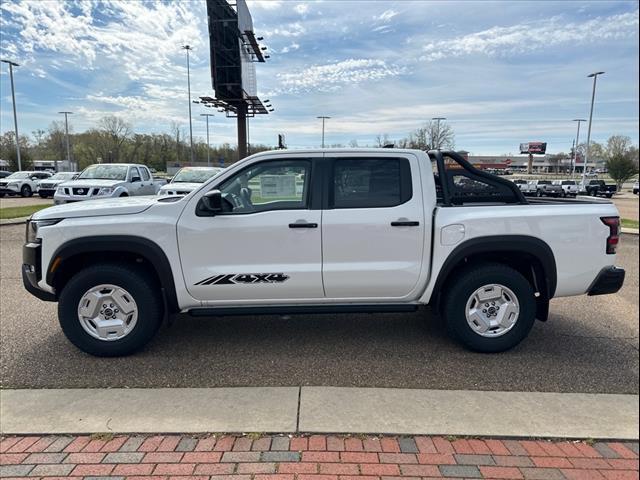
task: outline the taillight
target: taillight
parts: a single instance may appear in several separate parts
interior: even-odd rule
[[[620,238],[620,218],[616,216],[617,217],[601,217],[601,221],[610,228],[610,234],[607,238],[606,243],[606,254],[616,254],[617,248]]]

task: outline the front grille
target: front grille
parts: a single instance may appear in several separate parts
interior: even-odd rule
[[[88,188],[72,188],[73,195],[87,195],[90,191],[92,189]]]
[[[0,182],[0,187],[6,187],[8,184],[8,182]]]
[[[42,189],[50,189],[54,188],[54,185],[52,184],[45,184],[41,183],[39,187]]]

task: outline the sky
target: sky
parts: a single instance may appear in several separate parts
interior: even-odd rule
[[[639,125],[639,2],[606,1],[519,1],[485,2],[294,0],[248,0],[256,35],[263,37],[269,59],[256,65],[259,97],[270,100],[276,111],[250,120],[250,142],[274,145],[282,132],[290,148],[318,147],[321,140],[320,114],[333,117],[326,122],[326,144],[374,145],[376,136],[387,133],[391,139],[401,139],[433,117],[445,117],[455,133],[455,146],[477,155],[517,154],[519,142],[546,141],[550,152],[569,151],[577,130],[573,118],[588,118],[592,88],[591,71],[606,71],[598,80],[591,139],[602,143],[612,134],[628,135],[637,145]],[[47,128],[53,120],[62,120],[61,110],[73,111],[69,122],[74,133],[95,127],[102,116],[113,114],[128,120],[138,133],[169,133],[175,121],[188,133],[187,77],[184,44],[191,44],[191,98],[213,95],[205,0],[157,1],[108,1],[4,0],[0,6],[0,57],[21,64],[14,71],[20,135]],[[205,123],[201,113],[214,113],[210,120],[212,145],[236,141],[235,120],[196,104],[192,112],[194,137],[205,139]],[[0,79],[0,132],[14,129],[7,64],[2,64]],[[586,139],[586,124],[582,125],[581,140]]]

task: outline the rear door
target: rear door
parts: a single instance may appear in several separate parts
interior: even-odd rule
[[[326,157],[328,192],[322,221],[323,281],[327,298],[344,299],[400,299],[409,295],[416,286],[420,276],[425,245],[425,221],[418,161],[412,154],[398,154],[394,155],[373,153],[365,155],[359,154],[344,154]]]

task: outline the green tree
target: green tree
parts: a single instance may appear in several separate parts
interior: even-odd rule
[[[628,154],[615,154],[615,156],[610,157],[607,161],[606,166],[611,177],[616,183],[618,190],[620,190],[623,184],[638,174],[638,163],[631,158]]]

